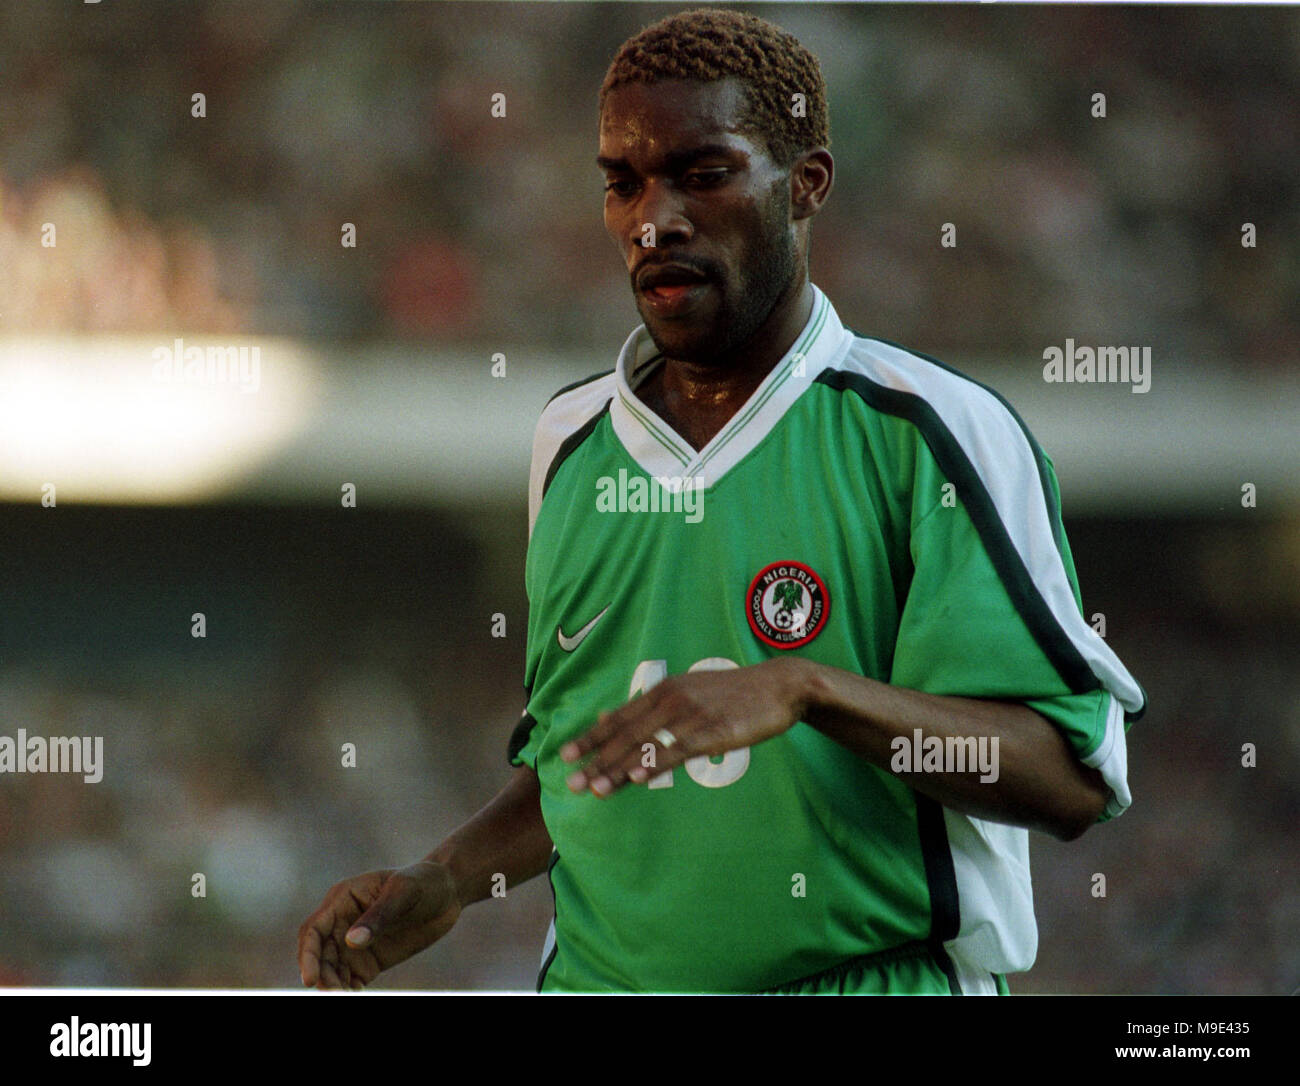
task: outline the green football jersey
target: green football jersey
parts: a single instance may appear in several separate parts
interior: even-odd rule
[[[526,582],[529,601],[525,713],[509,744],[511,763],[536,768],[544,818],[555,847],[549,874],[556,903],[538,987],[545,991],[750,992],[778,988],[861,957],[924,943],[949,967],[954,991],[993,991],[994,975],[1029,969],[1037,949],[1025,831],[947,809],[802,722],[769,741],[716,758],[699,758],[604,799],[569,791],[559,748],[593,726],[597,717],[667,677],[693,670],[745,667],[788,652],[874,679],[928,692],[1024,701],[1059,727],[1082,763],[1098,768],[1110,790],[1105,819],[1128,807],[1125,729],[1144,710],[1145,693],[1083,616],[1052,466],[1017,415],[994,392],[935,361],[845,329],[824,294],[814,287],[814,312],[795,344],[742,408],[701,451],[694,450],[638,399],[634,389],[662,361],[643,326],[628,338],[613,372],[560,391],[541,414],[534,443]]]

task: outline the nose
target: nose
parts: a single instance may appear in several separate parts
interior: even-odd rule
[[[693,236],[694,228],[686,214],[681,195],[671,183],[654,178],[645,184],[638,211],[639,222],[635,224],[634,247],[648,247],[647,226],[653,226],[653,244],[657,247],[689,241]]]

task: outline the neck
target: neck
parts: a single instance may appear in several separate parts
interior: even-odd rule
[[[703,448],[739,410],[795,342],[812,313],[813,288],[801,275],[751,339],[728,357],[706,365],[668,359],[637,389],[637,395],[696,450]]]

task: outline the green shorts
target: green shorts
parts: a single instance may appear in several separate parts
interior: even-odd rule
[[[768,990],[763,994],[812,995],[959,995],[963,993],[950,957],[942,946],[916,941],[893,949],[848,960],[828,970]],[[1010,994],[1004,974],[991,974],[998,994]]]

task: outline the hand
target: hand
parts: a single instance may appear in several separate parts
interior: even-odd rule
[[[424,949],[447,933],[458,919],[461,909],[451,874],[444,865],[425,860],[399,870],[373,871],[338,883],[328,891],[321,905],[299,928],[298,959],[303,984],[321,989],[361,989],[379,974]]]
[[[573,792],[590,791],[599,796],[607,796],[629,782],[641,783],[696,756],[717,755],[752,745],[782,733],[799,720],[804,710],[800,664],[798,658],[776,658],[754,666],[717,671],[693,672],[668,678],[615,711],[602,713],[591,731],[560,748],[561,759],[572,763],[592,753],[591,760],[567,779]],[[656,747],[654,769],[643,766],[643,745],[649,743]],[[661,729],[669,730],[675,741],[669,747],[654,735]]]

